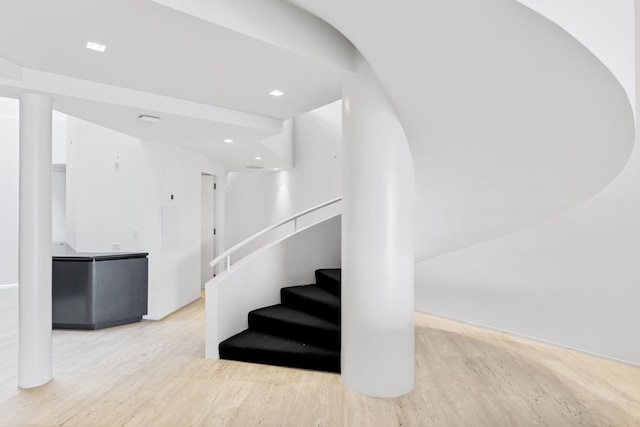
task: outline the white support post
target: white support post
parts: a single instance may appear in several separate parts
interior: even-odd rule
[[[365,60],[359,56],[356,73],[350,77],[343,90],[343,166],[342,259],[342,328],[341,369],[343,382],[356,391],[374,397],[393,397],[407,393],[413,388],[415,380],[414,329],[414,283],[413,214],[414,182],[412,161],[404,131],[394,111]]]
[[[52,378],[52,227],[51,205],[52,119],[52,103],[50,98],[36,94],[21,94],[20,99],[20,135],[19,210],[19,339],[18,384],[19,388],[32,388],[48,383]]]

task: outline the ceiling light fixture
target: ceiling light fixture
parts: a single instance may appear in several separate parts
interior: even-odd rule
[[[160,120],[160,118],[155,116],[145,115],[139,115],[138,118],[139,119],[144,122],[150,124],[154,124],[159,122]]]
[[[225,139],[224,141],[225,143],[230,144],[234,142],[234,140],[232,139]]]
[[[89,41],[86,46],[89,49],[100,52],[104,52],[106,48],[106,46],[101,44]]]
[[[254,160],[262,160],[262,157],[258,156],[254,158],[256,159]]]
[[[283,95],[285,93],[279,90],[275,89],[269,93],[269,94],[275,97],[279,97]]]

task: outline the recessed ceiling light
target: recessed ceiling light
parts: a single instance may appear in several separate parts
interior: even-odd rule
[[[230,144],[234,142],[234,140],[232,139],[225,139],[224,141],[225,143]]]
[[[137,118],[146,123],[152,124],[157,123],[160,121],[160,118],[155,116],[145,115],[141,115]]]
[[[106,48],[106,46],[101,44],[89,41],[86,46],[89,49],[100,52],[104,52]]]
[[[262,157],[258,156],[254,158],[256,159],[254,160],[262,160]]]
[[[275,171],[279,171],[281,169],[276,167],[272,169]]]
[[[272,90],[269,94],[275,97],[279,97],[283,95],[285,93],[279,90],[275,89],[276,90]]]

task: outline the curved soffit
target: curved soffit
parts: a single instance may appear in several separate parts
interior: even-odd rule
[[[382,2],[328,0],[320,3],[306,0],[288,0],[322,18],[342,32],[367,58],[395,107],[406,131],[415,165],[417,194],[416,259],[420,260],[485,241],[526,228],[576,205],[600,191],[621,171],[631,151],[634,135],[633,115],[625,92],[613,75],[595,56],[558,26],[527,7],[512,0],[441,0]]]
[[[620,82],[628,95],[631,105],[635,110],[635,53],[634,49],[635,29],[634,0],[608,0],[607,2],[575,0],[515,0],[540,13],[543,16],[562,27],[579,41],[606,65]]]

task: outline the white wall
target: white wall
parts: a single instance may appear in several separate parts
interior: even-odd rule
[[[79,119],[68,118],[67,202],[67,211],[74,214],[68,218],[68,244],[77,251],[92,252],[104,252],[114,250],[112,243],[119,243],[122,251],[134,251],[141,250],[141,239],[134,239],[133,231],[139,228],[142,238],[153,235],[153,229],[149,222],[145,209],[151,206],[153,201],[154,178],[150,172],[151,166],[144,149],[144,144],[137,139]]]
[[[0,285],[4,284],[17,283],[18,277],[18,177],[19,145],[18,141],[19,135],[19,123],[17,119],[18,111],[18,100],[0,98]]]
[[[629,160],[622,172],[609,186],[582,205],[544,223],[505,237],[419,263],[416,269],[416,304],[418,310],[472,322],[635,364],[640,365],[640,311],[638,307],[640,300],[640,197],[640,135],[636,132],[634,147]],[[639,43],[636,36],[635,75],[638,76]],[[640,10],[636,10],[636,23],[640,22]]]
[[[18,177],[19,163],[19,103],[17,99],[13,99],[0,97],[0,247],[0,284],[17,283],[18,279],[18,201],[19,181]],[[65,228],[63,224],[64,218],[64,198],[63,175],[59,171],[52,174],[53,222],[53,241],[64,241]],[[54,111],[52,126],[52,151],[53,163],[60,165],[66,163],[66,115]]]
[[[66,167],[57,165],[53,167],[52,174],[52,242],[66,242]]]
[[[293,214],[342,195],[341,179],[341,102],[335,102],[295,118],[293,124],[294,160],[292,169],[275,172],[253,172],[229,173],[228,180],[226,214],[227,220],[227,246],[230,247],[266,227]]]
[[[200,189],[202,172],[218,176],[219,199],[217,205],[224,204],[224,165],[175,145],[161,141],[142,141],[81,120],[69,117],[68,121],[67,200],[68,242],[76,251],[140,251],[149,253],[149,312],[147,318],[158,319],[200,297],[200,214]],[[176,208],[175,222],[162,229],[162,211],[164,207]],[[162,241],[163,232],[168,230],[170,234],[177,236],[172,245]]]
[[[418,263],[416,267],[416,306],[417,310],[487,326],[640,365],[640,311],[638,307],[640,300],[640,223],[640,198],[640,151],[636,148],[626,170],[610,187],[580,207],[542,224],[512,235]]]
[[[52,164],[57,165],[62,165],[66,164],[67,151],[67,115],[54,110],[52,116]]]

